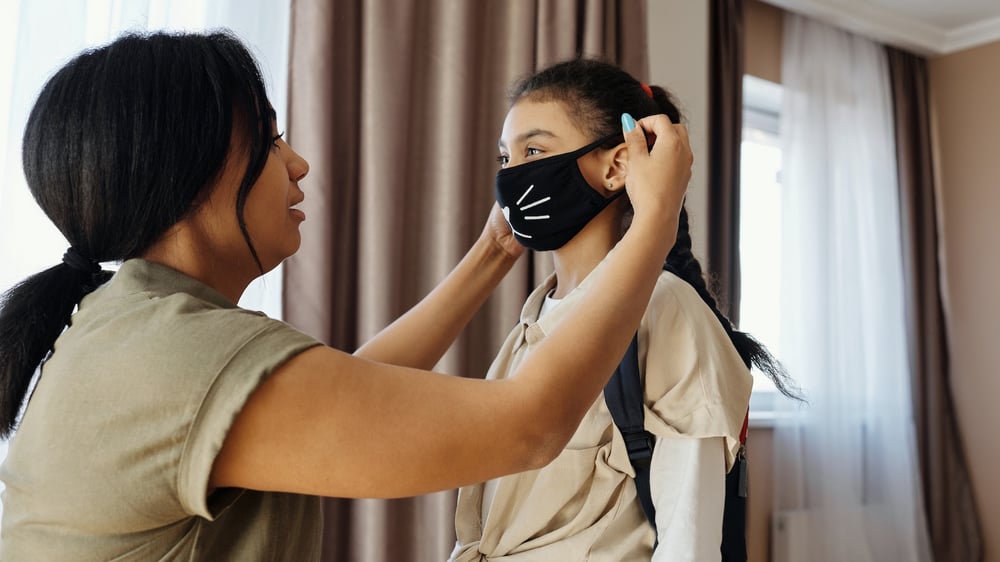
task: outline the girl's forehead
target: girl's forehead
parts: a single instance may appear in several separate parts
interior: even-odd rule
[[[567,108],[564,103],[556,100],[538,101],[523,99],[514,104],[507,113],[499,141],[500,146],[509,146],[532,132],[544,131],[555,137],[571,140],[585,137],[584,133],[579,129],[572,119]]]

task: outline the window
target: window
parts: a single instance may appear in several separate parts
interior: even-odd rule
[[[779,138],[781,95],[780,85],[747,75],[744,79],[744,105],[741,150],[740,203],[740,256],[741,278],[740,329],[750,333],[780,359],[780,333],[781,209],[781,193],[780,176],[782,153]],[[751,417],[758,420],[772,417],[777,392],[770,379],[754,369],[754,391],[751,400]]]

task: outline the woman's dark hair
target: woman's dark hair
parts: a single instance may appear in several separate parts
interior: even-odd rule
[[[26,181],[36,201],[68,241],[76,256],[20,282],[0,298],[0,436],[10,435],[36,367],[45,359],[81,299],[110,278],[111,273],[79,266],[79,261],[110,262],[139,257],[175,224],[194,210],[206,198],[229,158],[245,157],[247,164],[234,207],[243,236],[258,267],[263,269],[242,217],[247,196],[262,171],[268,155],[274,118],[257,63],[244,45],[226,31],[207,34],[127,34],[105,46],[79,54],[46,82],[30,114],[23,139],[22,158]]]
[[[670,94],[659,86],[649,86],[649,93],[640,82],[616,65],[594,59],[575,59],[550,66],[521,81],[511,90],[510,101],[512,105],[521,99],[561,102],[579,128],[594,139],[611,135],[621,130],[620,118],[623,113],[630,113],[636,120],[654,114],[665,114],[674,123],[682,123],[682,114]],[[719,309],[715,297],[705,281],[701,265],[692,252],[692,245],[686,209],[682,208],[676,242],[664,264],[664,269],[672,272],[692,286],[722,324],[739,354],[748,367],[752,365],[764,372],[784,395],[800,400],[799,392],[781,365],[762,344],[748,334],[737,330]],[[620,138],[610,140],[605,147],[610,148],[621,142]]]

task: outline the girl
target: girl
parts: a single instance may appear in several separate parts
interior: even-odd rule
[[[717,308],[692,252],[686,213],[682,210],[677,238],[657,282],[638,330],[638,354],[644,375],[645,428],[656,437],[651,467],[651,490],[656,513],[656,534],[644,515],[629,477],[634,473],[623,441],[602,398],[595,401],[564,450],[548,466],[461,489],[456,518],[458,541],[451,560],[570,561],[719,560],[726,475],[739,453],[752,382],[748,366],[751,358],[775,376],[780,389],[786,385],[761,344],[734,329]],[[675,123],[681,122],[678,109],[662,88],[646,86],[615,66],[593,60],[575,60],[555,65],[526,79],[514,89],[499,143],[501,168],[496,177],[496,196],[517,240],[530,249],[552,252],[555,272],[532,293],[523,307],[520,323],[512,331],[487,375],[492,380],[515,380],[523,363],[567,326],[581,320],[575,313],[603,294],[596,281],[617,267],[613,261],[642,214],[629,195],[637,170],[632,147],[617,131],[617,116],[623,113],[642,116],[664,113]],[[575,342],[574,353],[583,353],[602,342]]]
[[[130,35],[71,60],[46,83],[30,115],[22,145],[25,174],[34,198],[71,244],[61,263],[26,280],[5,295],[0,312],[0,430],[6,436],[19,424],[0,475],[6,485],[0,551],[2,560],[317,560],[321,541],[319,496],[396,497],[455,487],[546,464],[562,449],[624,349],[655,283],[657,266],[673,243],[681,203],[692,159],[685,134],[663,118],[648,118],[626,133],[634,158],[629,190],[637,216],[606,273],[593,280],[600,293],[517,368],[517,379],[490,382],[428,373],[520,253],[497,209],[477,242],[451,274],[416,307],[352,355],[329,348],[282,323],[235,306],[249,282],[298,250],[307,163],[281,138],[254,59],[232,35]],[[643,131],[657,136],[650,153],[643,142]],[[123,261],[113,276],[100,262]],[[39,377],[29,396],[33,372],[42,363]],[[587,349],[567,351],[580,341]]]

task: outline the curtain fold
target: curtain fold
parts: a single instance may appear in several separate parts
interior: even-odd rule
[[[302,186],[306,193],[302,248],[285,264],[285,320],[339,349],[353,350],[430,291],[459,260],[478,235],[492,206],[497,137],[507,108],[506,95],[512,81],[550,63],[582,54],[614,60],[642,79],[647,75],[645,0],[560,0],[456,2],[447,0],[412,2],[337,0],[293,0],[288,133],[289,142],[311,163],[311,173]],[[327,500],[325,507],[325,561],[439,561],[446,558],[454,542],[454,491],[400,500]],[[548,259],[536,255],[521,260],[437,367],[439,371],[468,376],[483,376],[531,288],[552,269]],[[385,462],[406,466],[406,459],[387,458]]]
[[[952,399],[947,339],[941,294],[938,233],[932,150],[927,62],[925,58],[894,48],[886,48],[894,103],[896,150],[898,169],[908,339],[917,448],[922,472],[922,489],[934,559],[938,562],[975,562],[983,559],[984,553],[980,526]]]
[[[740,201],[740,154],[741,150],[744,60],[744,0],[712,0],[710,5],[709,132],[708,193],[708,268],[721,311],[737,326],[739,321],[740,281],[739,223]]]
[[[782,125],[782,338],[783,362],[805,391],[809,407],[791,410],[775,425],[775,469],[776,551],[795,546],[816,562],[926,561],[930,559],[915,440],[903,286],[900,220],[892,103],[885,50],[873,42],[799,16],[786,14],[784,28]]]

